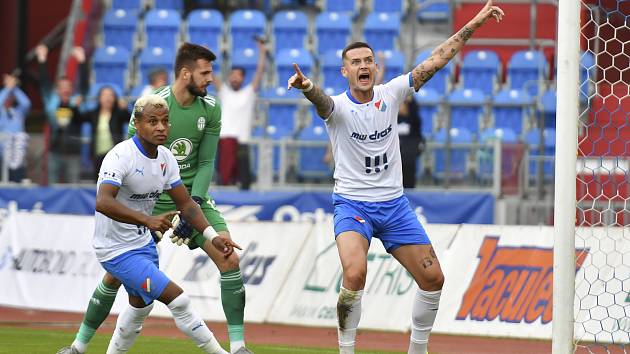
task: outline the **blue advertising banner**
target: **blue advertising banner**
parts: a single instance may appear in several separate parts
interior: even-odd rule
[[[240,191],[214,191],[212,195],[217,205],[227,220],[256,220],[299,221],[322,220],[332,217],[333,210],[330,192],[318,191],[299,192],[295,191],[270,191],[266,192]],[[443,192],[410,192],[406,193],[411,205],[423,222],[453,224],[467,223],[472,224],[492,224],[494,219],[494,197],[489,193]],[[39,187],[23,188],[0,188],[0,209],[7,209],[12,202],[17,209],[39,211],[48,213],[90,215],[94,213],[95,193],[94,188],[79,188]]]

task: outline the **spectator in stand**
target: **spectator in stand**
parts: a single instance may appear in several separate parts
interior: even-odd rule
[[[21,182],[25,177],[25,160],[28,143],[28,134],[25,133],[24,122],[25,118],[31,107],[31,102],[24,92],[18,87],[19,81],[17,77],[6,73],[3,78],[4,86],[0,92],[0,142],[0,160],[1,172],[4,173],[4,166],[8,166],[8,180],[12,182]]]
[[[149,74],[149,84],[145,86],[140,96],[142,96],[153,93],[157,89],[164,86],[168,85],[169,81],[168,74],[167,70],[163,68],[158,68],[152,70]]]
[[[417,168],[417,161],[424,149],[425,141],[421,131],[421,127],[422,121],[418,112],[418,107],[413,97],[409,96],[400,104],[398,116],[398,134],[400,142],[400,147],[402,166],[403,188],[415,188]]]
[[[126,108],[126,102],[119,100],[114,89],[110,86],[104,86],[99,90],[97,108],[86,113],[83,120],[92,123],[91,155],[94,169],[93,177],[97,180],[99,171],[103,160],[107,152],[115,145],[123,140],[126,135],[125,127],[128,125],[130,114]]]
[[[246,73],[243,67],[233,67],[228,77],[228,83],[221,83],[220,79],[215,79],[215,85],[222,108],[222,126],[219,143],[219,170],[220,184],[225,185],[235,184],[238,177],[240,188],[244,190],[250,189],[251,177],[249,151],[248,143],[251,135],[256,98],[264,70],[266,58],[266,49],[264,40],[258,39],[257,44],[259,55],[256,70],[251,83],[243,86]]]
[[[79,95],[75,95],[72,81],[66,77],[61,77],[57,79],[53,88],[47,72],[46,64],[49,51],[47,46],[41,44],[36,47],[36,54],[39,67],[39,79],[50,131],[50,135],[48,143],[48,185],[61,182],[72,183],[79,183],[80,171],[81,126],[84,121],[78,109],[82,102],[82,94],[86,94],[88,87],[88,71],[83,48],[79,47],[73,48],[72,55],[79,64],[79,73],[80,91]]]

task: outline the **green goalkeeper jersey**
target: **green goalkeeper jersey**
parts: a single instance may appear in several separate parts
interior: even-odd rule
[[[190,106],[181,106],[176,100],[169,86],[158,88],[154,93],[165,99],[169,107],[169,114],[170,130],[165,144],[175,156],[179,166],[181,179],[191,195],[200,197],[207,201],[209,187],[214,171],[214,164],[221,127],[221,111],[219,103],[213,96],[196,97]],[[171,197],[164,192],[156,203],[172,203]],[[136,133],[133,116],[129,123],[128,136],[131,137]]]

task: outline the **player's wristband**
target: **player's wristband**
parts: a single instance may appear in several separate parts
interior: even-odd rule
[[[311,80],[307,80],[309,81],[309,85],[305,88],[303,89],[299,89],[304,93],[310,92],[313,89],[314,85],[312,81]]]
[[[219,236],[219,235],[214,229],[212,226],[208,226],[203,232],[203,236],[207,239],[211,241],[215,238]]]

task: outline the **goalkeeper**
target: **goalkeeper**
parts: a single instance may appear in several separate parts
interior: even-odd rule
[[[211,51],[199,45],[184,43],[177,52],[175,63],[175,80],[172,86],[167,86],[157,89],[154,93],[165,99],[169,105],[171,126],[165,146],[169,147],[177,159],[182,180],[192,197],[200,206],[208,222],[220,235],[230,237],[225,221],[207,194],[214,169],[214,163],[221,126],[221,112],[219,104],[214,97],[207,95],[206,87],[213,81],[212,62],[217,58]],[[239,264],[239,256],[233,252],[227,258],[217,250],[185,220],[181,219],[171,235],[171,240],[179,244],[186,243],[190,249],[202,248],[220,270],[221,299],[228,326],[231,353],[252,353],[245,347],[244,336],[244,324],[245,290]],[[94,292],[83,321],[71,347],[62,348],[58,353],[84,353],[96,330],[110,313],[120,282],[107,273]],[[155,206],[153,215],[175,210],[175,204],[167,194],[162,194]],[[128,129],[130,138],[136,133],[132,118]]]

